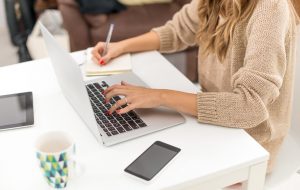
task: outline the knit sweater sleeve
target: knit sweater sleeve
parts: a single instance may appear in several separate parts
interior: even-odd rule
[[[285,41],[289,27],[289,18],[290,18],[288,5],[284,3],[277,3],[281,0],[268,0],[259,5],[254,12],[248,24],[246,33],[247,37],[247,44],[243,67],[234,74],[231,81],[233,92],[197,93],[198,117],[198,121],[201,122],[229,127],[246,129],[255,127],[269,118],[267,106],[273,102],[279,95],[285,73],[287,60],[286,59]]]
[[[169,53],[183,50],[190,46],[196,46],[196,34],[199,26],[197,13],[198,5],[199,0],[193,0],[191,3],[187,4],[178,12],[173,16],[172,20],[168,21],[165,25],[157,28],[151,29],[158,34],[160,41],[160,47],[159,51],[165,53]]]

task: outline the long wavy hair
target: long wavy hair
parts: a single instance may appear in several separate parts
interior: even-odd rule
[[[250,18],[259,0],[199,0],[198,14],[199,18],[199,28],[197,36],[198,41],[201,46],[201,50],[200,48],[202,58],[206,57],[211,53],[216,55],[218,59],[222,62],[225,58],[231,41],[233,37],[234,30],[238,22],[246,20]],[[299,25],[300,23],[300,18],[296,11],[295,7],[298,8],[298,13],[300,13],[300,3],[295,3],[299,0],[288,0],[293,6],[291,7],[294,18],[295,23]]]
[[[231,41],[233,37],[234,30],[238,22],[249,19],[250,18],[257,4],[258,0],[199,0],[198,14],[199,18],[199,28],[197,36],[198,41],[201,45],[200,50],[202,59],[206,57],[211,53],[216,55],[219,61],[223,62],[226,56]]]

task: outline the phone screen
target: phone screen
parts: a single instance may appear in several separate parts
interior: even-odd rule
[[[160,170],[176,156],[180,150],[179,148],[175,147],[159,141],[157,141],[154,143],[144,152],[134,161],[125,169],[125,172],[127,172],[131,174],[141,178],[148,181],[152,179]]]

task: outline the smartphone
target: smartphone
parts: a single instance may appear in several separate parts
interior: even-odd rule
[[[171,160],[182,150],[178,148],[160,141],[156,141],[145,151],[127,167],[124,171],[135,176],[144,180],[149,181],[171,161]]]
[[[33,107],[33,103],[32,92],[23,92],[25,93],[12,94],[0,96],[0,130],[6,130],[20,128],[32,126],[34,124]]]

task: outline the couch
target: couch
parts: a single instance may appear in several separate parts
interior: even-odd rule
[[[58,0],[58,7],[62,14],[64,25],[69,34],[71,51],[78,51],[94,45],[100,41],[105,41],[110,22],[115,24],[115,29],[113,33],[112,41],[118,41],[139,35],[149,31],[151,28],[163,25],[167,21],[171,19],[173,14],[180,10],[183,5],[191,1],[192,0],[174,0],[170,3],[163,3],[147,4],[132,6],[128,6],[127,9],[118,13],[102,14],[83,14],[79,11],[79,7],[76,0]],[[190,48],[181,53],[177,53],[170,55],[166,55],[167,60],[168,59],[192,81],[197,81],[197,48]]]

